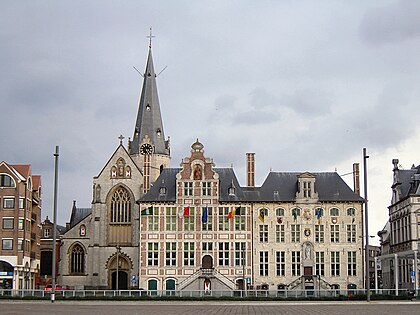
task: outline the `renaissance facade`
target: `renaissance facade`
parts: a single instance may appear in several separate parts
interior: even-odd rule
[[[231,290],[249,288],[294,290],[339,287],[345,289],[349,284],[362,287],[362,198],[348,187],[337,173],[320,173],[298,172],[290,173],[270,172],[261,187],[255,187],[254,153],[247,153],[247,186],[241,186],[232,168],[216,168],[212,159],[204,156],[204,145],[197,140],[191,147],[191,153],[181,161],[181,168],[171,168],[169,140],[165,139],[150,45],[133,138],[124,146],[122,135],[116,150],[97,176],[93,178],[91,208],[78,208],[74,202],[66,232],[61,237],[59,283],[77,288],[126,289],[131,287],[152,290]]]

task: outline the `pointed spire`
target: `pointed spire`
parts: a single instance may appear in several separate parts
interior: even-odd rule
[[[130,150],[130,154],[139,154],[140,145],[145,138],[148,137],[154,147],[154,152],[158,154],[164,154],[169,155],[168,141],[165,141],[163,125],[162,121],[159,101],[156,80],[156,74],[154,69],[151,46],[151,41],[154,36],[152,34],[150,28],[149,42],[149,49],[140,98],[136,123],[133,137],[131,143]]]

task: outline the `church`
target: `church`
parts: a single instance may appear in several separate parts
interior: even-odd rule
[[[362,212],[363,200],[359,195],[359,177],[358,164],[353,165],[354,191],[350,188],[336,172],[313,173],[309,172],[270,172],[261,187],[255,187],[255,153],[246,153],[247,173],[246,186],[241,186],[232,167],[216,167],[212,158],[205,153],[204,146],[197,138],[177,169],[170,166],[170,141],[165,137],[150,43],[133,137],[125,147],[121,135],[119,145],[97,176],[93,178],[91,208],[78,208],[74,202],[66,232],[62,233],[58,283],[80,289],[121,289],[139,288],[151,291],[182,291],[199,292],[246,290],[320,290],[356,288],[363,288]]]

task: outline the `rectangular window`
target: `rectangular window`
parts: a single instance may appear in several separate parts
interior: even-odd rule
[[[331,252],[331,276],[340,276],[340,258],[339,256],[340,252]]]
[[[298,224],[292,224],[291,227],[291,242],[298,243],[300,242],[300,225]]]
[[[245,207],[241,207],[240,209],[239,216],[237,213],[234,217],[235,223],[235,230],[238,231],[245,231],[246,229],[246,209]]]
[[[18,239],[18,249],[19,251],[23,251],[23,239]]]
[[[19,230],[23,230],[23,227],[24,219],[19,218],[18,223],[18,228]]]
[[[356,241],[356,225],[354,224],[350,224],[352,225],[347,225],[347,242],[350,243],[355,243]]]
[[[15,205],[15,199],[13,198],[3,198],[3,208],[6,209],[13,209]]]
[[[24,209],[24,198],[19,198],[19,209]]]
[[[315,242],[318,243],[323,243],[324,241],[324,225],[315,225]]]
[[[193,196],[193,182],[184,182],[184,196]]]
[[[353,252],[348,252],[348,276],[356,276],[356,251],[351,251]]]
[[[283,225],[276,225],[276,242],[279,243],[284,243],[285,241],[285,226]]]
[[[229,242],[220,242],[219,245],[219,266],[229,266]]]
[[[213,249],[213,243],[211,242],[203,242],[202,245],[203,243],[202,248],[203,246],[203,251],[212,251]]]
[[[14,229],[14,219],[12,218],[3,218],[3,229]]]
[[[315,274],[319,276],[325,276],[325,261],[324,252],[316,252],[315,255]]]
[[[267,243],[268,241],[268,225],[259,225],[259,237],[260,243]]]
[[[300,251],[292,251],[291,254],[291,261],[292,265],[291,272],[292,276],[299,276],[301,275],[300,258]]]
[[[243,265],[245,258],[245,242],[236,242],[235,245],[235,266],[243,266]]]
[[[2,250],[13,250],[13,240],[11,239],[3,239],[2,242]]]
[[[195,251],[194,242],[184,242],[184,266],[194,266],[195,256]]]
[[[213,208],[211,207],[204,207],[207,208],[207,222],[202,224],[202,230],[205,231],[212,231],[213,229]],[[204,208],[202,208],[202,211],[204,211]]]
[[[219,231],[228,231],[229,229],[229,221],[228,217],[229,211],[229,207],[220,207],[218,208],[219,212],[218,215],[219,227]]]
[[[303,188],[304,198],[311,198],[311,182],[303,182],[303,186],[304,186]]]
[[[48,237],[52,234],[49,233],[51,232],[50,228],[45,228],[44,231],[44,237]]]
[[[283,251],[277,251],[276,254],[276,275],[279,276],[285,276],[285,252]]]
[[[331,242],[334,243],[339,243],[339,226],[338,224],[336,225],[330,225],[331,230],[330,234],[331,232]]]
[[[159,229],[159,207],[153,207],[153,214],[147,216],[148,222],[148,230],[151,231],[158,231]]]
[[[195,229],[195,208],[193,207],[189,207],[189,215],[183,217],[184,223],[184,231],[194,231]]]
[[[268,253],[267,251],[264,251],[260,252],[260,257],[259,274],[261,276],[268,276]]]
[[[177,215],[177,211],[176,207],[167,207],[166,210],[166,231],[176,231]]]
[[[211,182],[202,182],[202,196],[211,196]]]
[[[158,242],[154,242],[152,243],[148,243],[148,256],[147,265],[150,266],[158,266],[158,248],[159,243]]]
[[[168,266],[176,266],[176,251],[177,253],[176,247],[177,243],[175,242],[166,242],[166,256],[165,265]]]

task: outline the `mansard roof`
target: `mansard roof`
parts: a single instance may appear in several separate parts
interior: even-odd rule
[[[401,196],[402,198],[407,197],[412,194],[420,194],[420,165],[416,167],[413,166],[411,169],[407,170],[399,170],[399,181],[401,184]]]
[[[294,202],[296,198],[296,194],[298,187],[298,176],[302,174],[297,172],[270,172],[266,179],[261,187],[241,187],[232,168],[214,168],[213,170],[219,175],[220,183],[220,191],[219,202]],[[327,172],[323,173],[311,173],[315,178],[315,190],[318,194],[320,202],[332,202],[336,201],[357,202],[362,202],[363,198],[354,193],[338,174],[334,172]],[[176,174],[180,172],[180,168],[163,169],[163,171],[150,190],[140,200],[141,203],[154,202],[176,202]],[[233,185],[235,189],[235,195],[228,195],[229,188]],[[166,194],[160,194],[160,187],[166,187]]]

